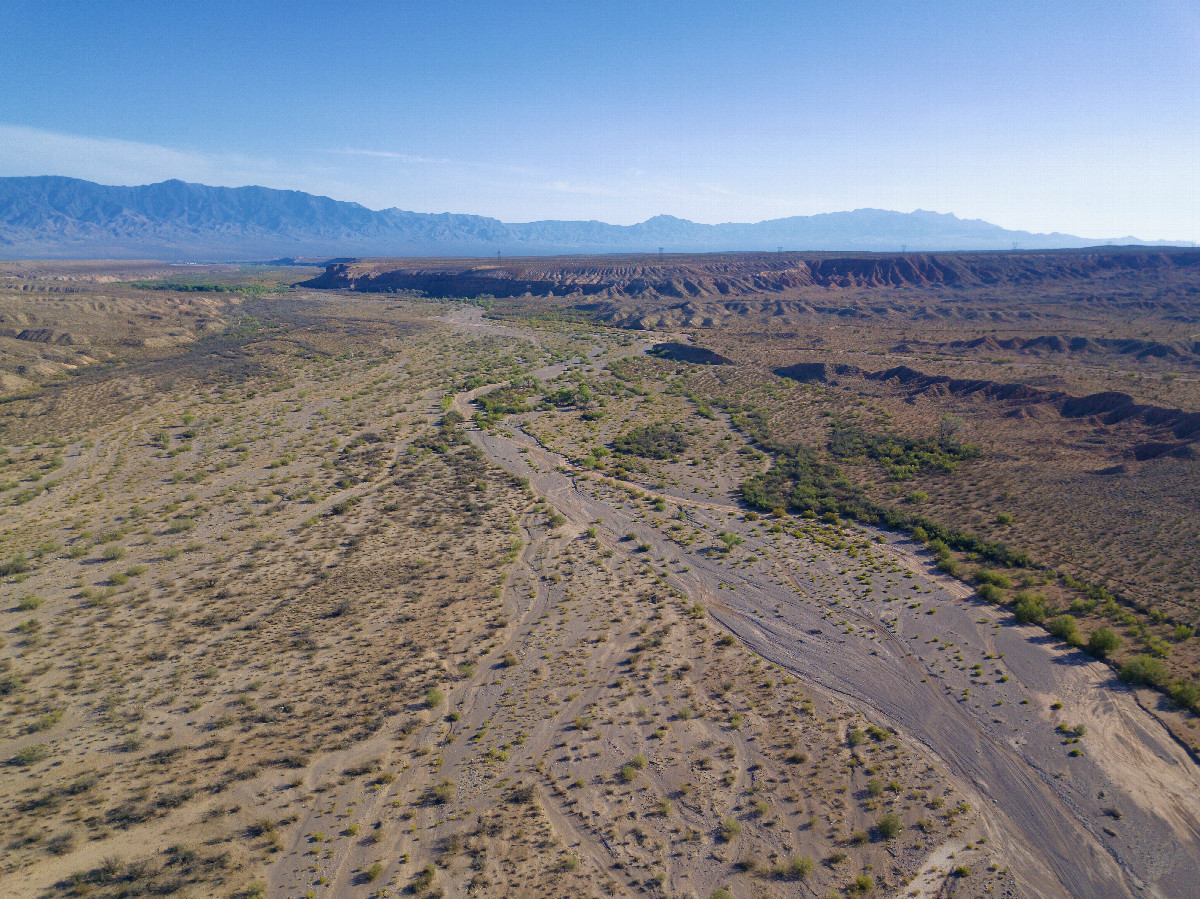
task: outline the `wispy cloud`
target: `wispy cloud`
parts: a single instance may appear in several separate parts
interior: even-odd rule
[[[142,142],[66,134],[27,127],[0,124],[0,170],[9,175],[57,174],[117,184],[137,184],[174,178],[220,184],[255,183],[289,174],[273,160],[252,158],[241,154],[206,154]]]
[[[445,158],[428,157],[392,151],[349,148],[322,151],[330,154],[387,159],[414,164],[447,165],[451,164],[452,160]]]

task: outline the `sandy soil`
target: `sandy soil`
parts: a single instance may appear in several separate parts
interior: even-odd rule
[[[922,598],[919,608],[901,599],[863,598],[857,582],[839,573],[847,559],[805,538],[765,539],[761,531],[730,515],[737,507],[662,495],[672,507],[681,507],[688,520],[709,531],[737,529],[745,538],[743,553],[755,551],[766,561],[736,569],[711,553],[679,550],[646,516],[632,516],[605,492],[579,480],[570,463],[518,432],[513,438],[477,432],[471,436],[491,460],[527,478],[576,526],[599,520],[614,545],[629,529],[654,546],[654,555],[689,568],[669,575],[672,585],[704,604],[715,618],[757,652],[834,695],[851,699],[943,759],[984,811],[986,834],[1002,847],[1024,895],[1184,895],[1192,888],[1200,843],[1200,770],[1157,721],[1143,710],[1129,690],[1111,683],[1111,671],[976,600],[962,583],[935,575],[928,560],[905,542],[868,550],[868,577],[878,596],[887,589],[880,560],[902,564]],[[1086,725],[1082,756],[1069,758],[1056,724]],[[966,663],[978,660],[984,675],[976,676]],[[963,661],[944,668],[950,650]],[[459,409],[466,410],[471,394],[459,397]],[[1055,700],[1064,704],[1061,713],[1049,708]]]

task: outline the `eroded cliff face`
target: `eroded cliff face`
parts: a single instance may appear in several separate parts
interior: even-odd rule
[[[420,290],[431,296],[525,296],[568,297],[576,295],[610,298],[727,298],[793,294],[806,289],[943,288],[966,290],[1052,283],[1101,286],[1134,278],[1140,283],[1174,280],[1183,271],[1200,269],[1200,250],[1112,250],[1015,253],[862,255],[832,254],[738,254],[680,257],[561,257],[519,260],[360,260],[335,262],[306,286],[371,291]]]

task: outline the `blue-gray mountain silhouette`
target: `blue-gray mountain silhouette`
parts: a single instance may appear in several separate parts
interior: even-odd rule
[[[777,219],[749,224],[701,224],[663,214],[629,227],[594,221],[545,221],[509,223],[478,215],[415,213],[394,208],[376,211],[361,205],[300,192],[256,187],[216,187],[173,180],[142,186],[107,186],[60,176],[0,178],[0,258],[155,258],[177,260],[244,260],[315,256],[440,256],[622,253],[691,252],[797,250],[926,251],[1031,249],[1081,247],[1106,243],[1145,244],[1130,236],[1102,242],[1057,233],[1043,234],[1007,230],[987,222],[920,210],[909,213],[872,209]]]

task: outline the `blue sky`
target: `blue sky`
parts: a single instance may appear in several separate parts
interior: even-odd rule
[[[63,174],[108,183],[137,184],[174,177],[214,184],[294,188],[383,208],[479,213],[511,221],[569,217],[629,224],[663,212],[705,222],[746,221],[857,208],[931,209],[1035,231],[1057,230],[1090,237],[1200,240],[1200,6],[1191,0],[1006,2],[604,2],[176,2],[6,0],[0,82],[0,175]]]

